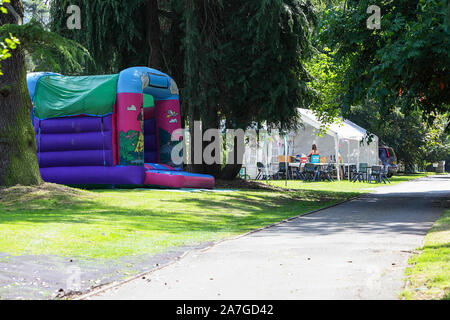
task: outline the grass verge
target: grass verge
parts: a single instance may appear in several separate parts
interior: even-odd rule
[[[400,296],[405,299],[411,300],[440,299],[450,300],[450,209],[447,209],[428,233],[425,239],[425,243],[419,254],[415,254],[409,261],[411,266],[407,268],[405,272],[408,284],[407,287]]]

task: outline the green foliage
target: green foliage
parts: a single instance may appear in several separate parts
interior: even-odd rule
[[[425,135],[424,160],[429,163],[437,162],[443,160],[450,160],[450,136],[445,130],[448,125],[448,116],[443,115],[439,115],[435,117],[432,125],[428,126]]]
[[[28,23],[23,25],[7,24],[0,27],[0,34],[14,34],[20,39],[22,48],[35,57],[39,58],[40,63],[36,70],[42,70],[60,72],[64,69],[66,71],[73,74],[82,73],[84,69],[84,65],[89,62],[93,62],[88,52],[84,47],[72,40],[66,39],[55,33],[46,31],[40,23],[33,20]],[[5,40],[0,37],[0,41],[7,41]],[[64,61],[63,65],[60,61]]]
[[[447,134],[445,132],[445,128],[448,124],[447,120],[448,116],[444,115],[436,116],[433,122],[429,125],[424,119],[423,111],[418,109],[404,113],[398,107],[387,115],[383,115],[377,107],[376,103],[368,100],[364,106],[352,106],[348,114],[348,118],[352,121],[362,126],[371,132],[377,135],[380,140],[394,149],[399,160],[408,167],[412,167],[416,164],[421,166],[424,165],[424,161],[433,162],[446,159],[449,155],[450,147]]]
[[[5,60],[10,57],[11,57],[11,53],[10,50],[12,50],[16,49],[18,44],[20,44],[20,41],[10,33],[9,32],[9,37],[4,39],[3,41],[0,41],[0,61]],[[0,66],[0,75],[4,75],[3,74],[1,70],[1,64]]]
[[[321,52],[316,53],[308,63],[307,68],[312,78],[310,85],[316,93],[317,99],[311,107],[318,118],[324,125],[320,128],[323,132],[327,130],[328,124],[338,121],[341,112],[342,100],[342,84],[345,70],[348,66],[343,66],[338,64],[335,58],[335,54],[329,48],[325,47]]]
[[[149,51],[147,44],[145,29],[146,25],[145,16],[146,11],[145,0],[131,0],[127,1],[109,0],[51,0],[50,9],[51,20],[49,25],[51,30],[66,38],[71,39],[81,44],[90,52],[96,65],[87,63],[85,73],[115,73],[125,68],[138,65],[146,65],[147,58]],[[68,29],[66,24],[68,16],[66,10],[69,5],[76,5],[80,7],[81,13],[81,30],[73,29]],[[62,73],[66,73],[63,67]]]
[[[1,60],[5,60],[11,56],[10,50],[12,50],[16,49],[18,44],[20,44],[20,41],[10,33],[9,38],[7,37],[2,40],[4,41],[0,41],[0,76],[4,74],[2,73],[1,69]],[[0,0],[0,14],[5,14],[7,13],[7,9],[2,5],[5,3],[10,3],[10,0]]]
[[[39,22],[43,26],[45,30],[49,31],[48,29],[48,25],[50,17],[49,12],[49,4],[50,0],[23,0],[24,12],[24,23],[28,23],[32,20]],[[39,56],[31,55],[25,51],[25,61],[27,72],[33,72],[41,70],[48,66],[45,63],[41,68],[40,65],[42,64]],[[65,61],[62,61],[63,66]]]
[[[5,3],[10,3],[10,0],[0,0],[0,13],[6,14],[7,13],[7,9],[4,6]]]
[[[28,22],[32,20],[39,21],[44,26],[48,24],[49,18],[49,5],[48,7],[49,0],[23,0],[24,12],[24,22]]]
[[[450,49],[447,16],[448,7],[446,0],[348,0],[344,9],[342,6],[328,9],[321,25],[321,40],[335,51],[338,60],[349,59],[351,67],[346,71],[343,86],[345,93],[343,103],[344,111],[348,111],[351,105],[361,104],[367,99],[375,100],[381,113],[387,115],[399,105],[403,113],[415,110],[417,106],[427,115],[447,112],[450,99],[448,68],[450,61]],[[368,5],[377,5],[382,9],[381,30],[368,29],[366,23],[369,16],[366,12]]]
[[[184,94],[189,103],[190,112],[199,112],[205,126],[216,126],[220,120],[225,120],[228,128],[244,128],[254,123],[266,122],[270,126],[286,129],[295,125],[297,119],[296,108],[308,105],[312,100],[312,94],[307,85],[309,78],[303,62],[311,56],[311,34],[314,24],[314,15],[310,2],[294,1],[238,1],[211,1],[206,3],[202,1],[190,1],[185,10],[186,33],[185,42],[185,68],[186,78]]]
[[[217,127],[220,120],[226,120],[228,127],[245,127],[251,124],[266,121],[272,126],[287,127],[292,126],[296,119],[295,108],[308,105],[312,98],[312,93],[306,85],[308,78],[303,62],[311,55],[310,38],[315,18],[310,3],[296,0],[256,1],[198,1],[171,0],[159,2],[162,33],[161,38],[167,70],[163,71],[174,75],[182,90],[184,111],[188,114],[199,113],[206,127]],[[116,72],[124,68],[136,65],[146,65],[149,52],[147,41],[145,0],[135,0],[126,2],[114,0],[95,1],[79,0],[52,0],[51,5],[51,30],[85,45],[96,62],[96,67],[88,67],[87,72]],[[67,5],[79,5],[82,13],[82,30],[68,30],[66,26]]]
[[[442,1],[395,1],[360,1],[346,1],[345,9],[342,1],[334,3],[324,10],[316,41],[319,48],[328,45],[333,51],[325,48],[310,61],[308,69],[314,78],[310,85],[319,93],[319,102],[312,107],[325,123],[333,122],[340,113],[377,136],[395,150],[400,161],[409,166],[446,159],[449,151],[448,136],[445,131],[448,126],[448,77],[444,77],[448,72],[449,59],[448,28],[445,19],[446,7]],[[373,4],[380,5],[382,15],[381,30],[371,30],[367,28],[367,7]]]

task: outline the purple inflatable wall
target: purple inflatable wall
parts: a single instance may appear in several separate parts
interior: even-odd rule
[[[145,170],[144,167],[132,166],[117,166],[113,167],[95,166],[85,166],[83,167],[55,167],[41,168],[40,171],[44,181],[62,184],[109,184],[114,185],[119,184],[144,185]]]
[[[45,181],[64,184],[143,184],[144,178],[144,167],[114,167],[113,154],[113,134],[112,115],[102,117],[92,117],[84,116],[39,120],[35,118],[33,122],[36,134],[37,148],[37,155],[42,177]]]
[[[154,118],[144,120],[144,155],[145,163],[156,163],[158,159],[158,151],[156,131],[156,122]]]
[[[112,137],[112,115],[104,117],[74,117],[39,120],[34,120],[38,153],[38,161],[41,168],[48,167],[91,166],[113,166]]]

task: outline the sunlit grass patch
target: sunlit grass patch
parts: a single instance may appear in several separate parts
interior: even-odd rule
[[[146,189],[122,189],[87,191],[49,184],[37,188],[25,187],[17,187],[0,190],[0,252],[16,255],[33,254],[50,254],[97,258],[113,258],[123,256],[153,254],[162,252],[171,247],[189,245],[217,240],[242,233],[340,201],[354,195],[354,193],[338,193],[323,191],[292,191],[246,190],[223,192],[175,192]]]
[[[411,267],[407,268],[406,273],[409,282],[408,287],[400,296],[409,299],[450,299],[450,210],[446,210],[438,221],[434,225],[425,238],[425,243],[420,254],[413,256],[410,260]]]

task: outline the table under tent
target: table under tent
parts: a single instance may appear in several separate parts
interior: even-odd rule
[[[31,116],[36,134],[37,156],[41,174],[44,181],[71,185],[141,185],[177,188],[214,188],[214,180],[213,176],[183,172],[180,164],[174,163],[172,153],[179,153],[179,159],[182,155],[181,141],[172,141],[172,133],[181,128],[180,110],[178,89],[174,81],[167,75],[157,70],[145,67],[134,67],[123,70],[119,74],[95,76],[64,76],[47,72],[31,73],[26,77],[33,108]]]
[[[341,168],[351,165],[356,165],[358,168],[360,163],[365,163],[369,166],[379,165],[378,152],[378,136],[372,136],[372,140],[368,144],[367,133],[365,129],[346,119],[340,119],[339,122],[330,124],[326,133],[321,136],[318,135],[323,125],[311,110],[298,108],[301,123],[297,131],[290,132],[285,136],[274,136],[264,139],[260,139],[259,143],[246,146],[245,150],[243,167],[245,166],[248,175],[252,178],[257,178],[259,172],[257,163],[263,164],[266,172],[270,175],[275,174],[279,168],[279,162],[280,156],[297,156],[304,157],[310,151],[313,144],[315,143],[322,157],[326,157],[328,163],[334,163],[338,158]],[[342,179],[340,170],[337,170],[338,179]]]

